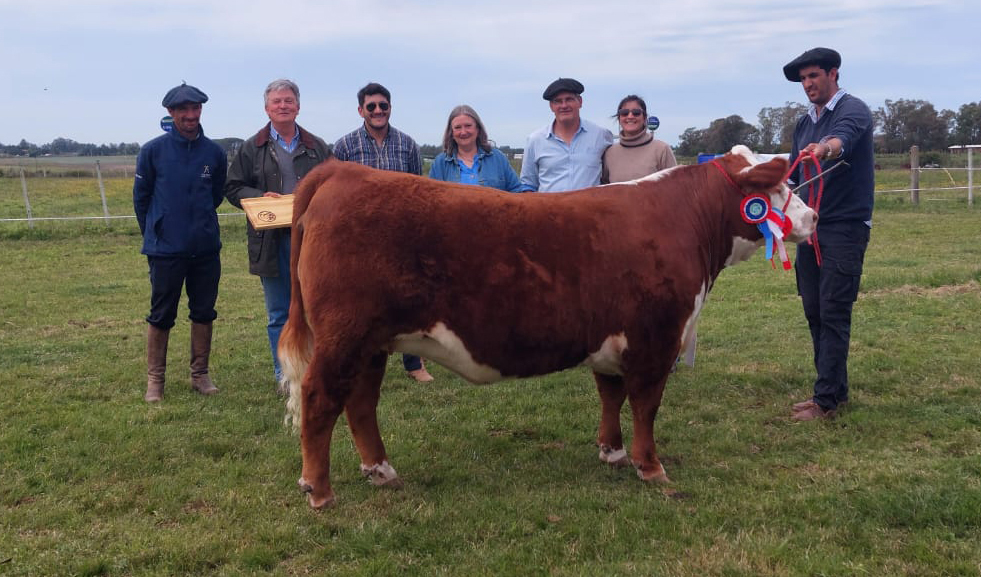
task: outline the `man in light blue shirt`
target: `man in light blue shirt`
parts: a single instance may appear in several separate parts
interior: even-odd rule
[[[580,118],[584,86],[572,78],[559,78],[548,86],[543,94],[555,116],[552,123],[530,135],[525,148],[520,177],[523,191],[556,192],[582,189],[599,185],[602,168],[602,156],[607,147],[614,143],[611,131]]]

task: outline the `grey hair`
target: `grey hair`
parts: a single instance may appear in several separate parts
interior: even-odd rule
[[[300,102],[300,92],[297,84],[290,80],[286,79],[277,79],[268,84],[264,92],[264,104],[268,103],[268,96],[272,91],[289,90],[295,95],[297,106]]]
[[[443,139],[443,150],[450,156],[456,155],[457,146],[455,141],[452,136],[452,122],[454,118],[460,115],[466,115],[473,119],[477,127],[478,131],[476,142],[477,147],[487,152],[491,151],[492,147],[486,130],[479,116],[473,108],[468,105],[463,104],[452,109],[449,115]]]

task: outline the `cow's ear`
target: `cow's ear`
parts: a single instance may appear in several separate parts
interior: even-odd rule
[[[788,168],[788,164],[787,160],[780,157],[776,157],[767,162],[753,166],[748,170],[741,171],[737,176],[735,180],[743,189],[769,189],[780,183],[783,179]]]

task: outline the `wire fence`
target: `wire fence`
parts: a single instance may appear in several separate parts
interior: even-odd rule
[[[0,180],[0,225],[8,224],[14,226],[25,223],[32,230],[37,223],[53,222],[103,222],[108,226],[117,221],[135,220],[132,208],[132,171],[115,167],[105,172],[114,174],[104,179],[101,164],[97,160],[93,166],[79,167],[70,173],[29,171],[21,167],[7,167],[6,173]],[[876,189],[876,196],[893,197],[909,196],[911,204],[918,204],[920,197],[930,201],[963,201],[966,196],[968,206],[973,204],[973,173],[981,168],[973,168],[970,164],[967,168],[950,167],[918,166],[894,170],[898,176],[889,180],[889,184],[902,184],[902,173],[908,174],[910,186]],[[242,212],[226,204],[218,216],[238,218],[244,216]],[[934,175],[929,186],[920,186],[920,175]],[[961,185],[962,177],[954,177],[966,173],[968,185]],[[15,176],[11,168],[19,170],[19,175]]]

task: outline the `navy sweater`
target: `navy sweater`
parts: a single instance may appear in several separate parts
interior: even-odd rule
[[[824,177],[824,187],[819,210],[819,228],[836,223],[871,222],[874,200],[874,179],[873,124],[871,112],[865,103],[850,94],[845,94],[837,103],[834,110],[824,109],[817,123],[812,122],[809,116],[805,114],[796,125],[790,159],[796,159],[802,148],[825,137],[838,137],[843,143],[842,154],[837,158],[821,162],[825,171],[843,158],[850,166],[840,166]],[[790,178],[798,183],[804,181],[800,163]],[[808,193],[811,187],[807,186],[800,191],[802,199],[809,203]]]

